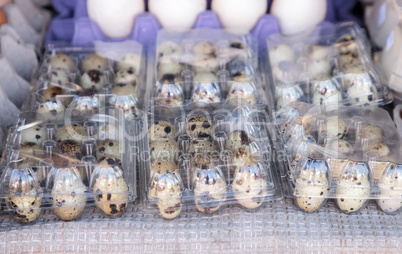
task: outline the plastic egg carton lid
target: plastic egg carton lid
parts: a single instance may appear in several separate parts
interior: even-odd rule
[[[80,221],[66,222],[60,221],[49,211],[45,213],[45,219],[32,226],[21,226],[12,221],[9,216],[1,216],[0,239],[0,252],[7,253],[29,252],[33,253],[56,252],[78,252],[103,253],[107,250],[113,253],[179,253],[183,252],[210,253],[242,253],[246,252],[259,253],[276,252],[280,253],[311,252],[340,253],[354,253],[360,251],[384,253],[400,253],[402,232],[402,214],[392,216],[373,209],[375,205],[371,204],[359,213],[352,215],[343,214],[331,203],[315,214],[306,214],[294,208],[291,199],[267,204],[266,208],[253,212],[247,212],[235,206],[224,208],[215,215],[206,217],[199,214],[190,214],[173,221],[163,220],[137,203],[129,206],[127,212],[120,218],[110,220],[94,208],[89,209]]]

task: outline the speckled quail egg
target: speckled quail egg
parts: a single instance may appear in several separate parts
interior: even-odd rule
[[[153,123],[151,125],[148,129],[148,138],[151,140],[163,138],[170,138],[174,137],[175,133],[174,127],[171,123],[166,121],[160,120],[161,121],[156,121]]]
[[[355,68],[362,65],[362,61],[358,53],[356,52],[351,52],[347,54],[342,54],[338,56],[338,67],[343,70],[346,70],[350,68]]]
[[[102,89],[106,84],[107,86],[108,80],[107,78],[101,71],[97,70],[89,70],[82,75],[80,83],[82,88],[86,90],[92,90],[93,92],[97,92],[102,91]]]
[[[47,101],[43,103],[40,104],[36,112],[44,118],[46,119],[50,119],[54,121],[60,121],[64,120],[64,112],[65,108],[63,104],[58,100],[54,100],[56,101]]]
[[[402,170],[401,165],[390,164],[386,169],[382,176],[380,181],[378,185],[380,193],[378,198],[377,203],[381,210],[387,213],[393,214],[399,212],[402,206]]]
[[[89,54],[83,59],[82,64],[82,68],[83,72],[87,72],[93,70],[103,71],[103,70],[107,69],[110,65],[108,60],[102,56],[97,53],[92,53],[90,54]]]
[[[206,117],[202,115],[197,115],[189,118],[187,124],[187,130],[189,135],[194,138],[208,138],[211,136],[212,128],[213,127],[211,121]]]
[[[216,103],[220,102],[221,99],[220,88],[217,82],[218,79],[213,73],[209,72],[202,72],[195,75],[194,80],[194,84],[192,96],[191,101],[197,103]]]
[[[96,206],[108,216],[117,216],[124,212],[127,207],[129,199],[129,188],[123,176],[123,172],[119,167],[115,166],[105,166],[97,165],[94,170],[92,180],[92,187]]]
[[[122,70],[116,73],[116,76],[114,81],[114,85],[112,91],[113,94],[120,96],[124,96],[131,95],[136,96],[137,94],[137,84],[138,80],[136,75],[134,73],[133,69],[129,68],[129,69]]]
[[[129,53],[125,55],[118,61],[117,60],[116,67],[117,72],[123,71],[128,69],[132,69],[134,74],[139,75],[140,71],[141,63],[141,56],[138,54],[133,53]]]
[[[35,144],[41,145],[43,141],[47,140],[47,134],[45,129],[40,126],[37,125],[30,128],[25,129],[21,131],[20,143],[23,144],[28,144],[26,143]]]
[[[238,167],[241,167],[249,165],[253,165],[257,163],[259,161],[257,161],[253,158],[252,153],[249,147],[243,146],[233,151],[233,155],[232,155],[230,163],[234,166],[233,170],[234,170]]]
[[[286,61],[281,61],[283,62],[280,62],[276,65],[272,67],[272,74],[274,79],[277,86],[285,86],[283,87],[295,85],[299,83],[299,79],[300,71],[297,65],[294,63]]]
[[[330,117],[326,120],[325,133],[328,137],[330,137],[334,139],[343,139],[348,133],[349,128],[348,127],[346,123],[343,120],[336,116],[332,116],[334,117]]]
[[[226,141],[225,146],[226,149],[231,151],[235,151],[240,148],[247,147],[251,144],[252,141],[250,137],[247,133],[246,131],[241,130],[239,131],[235,131],[230,134]]]
[[[41,205],[43,198],[43,191],[36,179],[31,169],[19,169],[18,171],[10,172],[10,184],[7,188],[5,202],[7,210],[9,210],[12,217],[18,221],[22,223],[31,223],[35,221],[39,216],[41,212]],[[20,184],[13,184],[18,183]]]
[[[219,65],[218,59],[217,59],[215,55],[196,55],[192,63],[192,69],[195,73],[206,72],[211,72],[215,73],[218,71]]]
[[[183,89],[181,85],[177,83],[174,82],[175,78],[173,75],[167,74],[162,77],[160,82],[157,82],[156,88],[154,94],[154,98],[156,105],[171,106],[179,106],[183,105],[184,99]]]
[[[177,166],[169,165],[166,164],[164,169],[158,170],[158,172],[154,171],[151,174],[151,179],[150,188],[148,193],[148,197],[153,204],[158,210],[158,214],[163,218],[168,219],[173,219],[177,217],[180,213],[182,209],[182,191],[183,193],[182,181],[179,175],[172,171],[177,170]],[[164,162],[157,162],[159,165],[159,169]]]
[[[266,180],[264,176],[264,170],[261,164],[249,164],[251,165],[238,166],[235,172],[232,187],[233,192],[235,197],[239,204],[248,209],[253,209],[257,208],[261,206],[267,194],[267,189],[268,185]]]
[[[150,156],[152,161],[159,159],[163,159],[169,161],[175,161],[179,152],[179,146],[177,142],[175,140],[171,139],[158,139],[152,141],[149,146],[150,152]]]
[[[159,174],[163,174],[170,173],[178,169],[178,165],[174,162],[172,161],[168,161],[160,160],[158,159],[151,163],[151,168],[150,166],[151,171]]]
[[[99,142],[96,147],[96,152],[98,157],[103,156],[110,156],[114,157],[119,158],[121,157],[121,153],[120,146],[118,141],[106,139]]]
[[[253,76],[255,75],[255,71],[253,66],[244,59],[244,57],[238,57],[234,59],[228,62],[228,63],[226,66],[226,68],[229,72],[231,78],[235,78],[238,76],[242,75]]]
[[[350,103],[353,104],[367,104],[372,102],[378,99],[378,91],[373,78],[370,73],[350,73],[344,76],[346,79],[351,81],[348,87],[347,93],[347,97],[351,100]]]
[[[390,154],[390,150],[388,146],[386,144],[378,142],[379,143],[374,143],[369,145],[368,154],[371,157],[375,156],[378,159],[388,156]]]
[[[272,67],[275,66],[281,62],[285,61],[288,62],[294,62],[295,60],[295,54],[292,48],[284,44],[279,44],[269,51],[270,62]]]
[[[214,155],[220,154],[219,153],[218,149],[214,142],[206,139],[196,139],[190,142],[192,143],[190,144],[188,153],[193,156],[196,154],[203,153]]]
[[[200,41],[202,42],[198,42],[193,48],[193,54],[196,55],[211,55],[216,56],[216,54],[218,50],[218,48],[213,42],[209,41]]]
[[[361,128],[360,138],[362,139],[366,139],[373,142],[380,142],[383,138],[383,132],[380,127],[374,124],[368,123],[364,123],[362,127]]]
[[[218,168],[209,168],[207,169],[196,169],[193,180],[195,202],[197,209],[201,212],[208,214],[218,211],[223,204],[227,191],[226,183],[222,173]]]
[[[157,57],[160,58],[164,56],[166,56],[175,55],[180,56],[182,52],[182,48],[176,42],[170,41],[165,41],[163,42],[157,46]]]
[[[81,179],[78,172],[75,168],[58,168],[54,174],[53,187],[51,191],[51,197],[53,209],[54,213],[61,219],[65,221],[70,221],[75,219],[82,213],[85,208],[87,198],[86,197],[86,188]]]
[[[60,85],[60,86],[73,81],[72,79],[66,71],[67,70],[61,69],[52,69],[51,73],[48,75],[50,76],[49,79],[51,85]]]
[[[81,125],[77,123],[72,123],[74,124],[68,124],[58,128],[55,139],[55,141],[59,143],[60,142],[66,140],[74,140],[78,142],[82,142],[86,137],[86,135],[85,128]]]
[[[234,82],[231,83],[226,99],[229,103],[230,104],[234,106],[249,105],[253,105],[257,104],[257,99],[255,93],[257,92],[256,89],[253,78],[245,75],[241,75],[236,77]]]
[[[341,92],[338,87],[340,86],[335,83],[335,81],[328,77],[321,80],[316,80],[312,82],[313,88],[313,96],[312,103],[315,105],[319,104],[322,105],[334,104],[339,102],[342,100],[342,96]]]
[[[74,159],[81,160],[81,159],[84,155],[82,151],[82,147],[81,143],[80,143],[75,140],[71,140],[67,139],[60,142],[58,144],[56,151],[57,154],[60,155],[68,157]]]
[[[63,69],[69,72],[73,71],[76,67],[76,65],[74,61],[67,55],[64,53],[57,53],[51,57],[49,62],[49,66],[50,64],[52,70],[57,69]]]
[[[349,162],[345,167],[342,173],[340,178],[337,183],[336,192],[336,202],[338,206],[341,211],[347,213],[351,213],[356,212],[363,208],[370,194],[370,183],[368,174],[369,170],[367,166],[363,163]]]

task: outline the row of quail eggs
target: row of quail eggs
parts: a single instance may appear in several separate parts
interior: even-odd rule
[[[156,79],[157,79],[154,95],[156,103],[167,106],[180,106],[187,103],[205,103],[207,104],[225,102],[225,100],[232,104],[247,104],[254,105],[258,103],[256,74],[250,46],[239,40],[240,41],[223,42],[217,43],[210,41],[201,41],[197,43],[181,46],[175,42],[171,41],[165,41],[157,47]]]
[[[47,199],[56,215],[63,220],[73,220],[79,217],[87,205],[87,198],[93,198],[97,207],[107,215],[112,216],[120,215],[127,207],[129,196],[129,188],[123,174],[120,146],[118,141],[111,135],[100,140],[87,143],[87,133],[83,125],[77,123],[73,123],[58,127],[52,141],[49,141],[49,133],[44,126],[38,125],[22,130],[19,141],[20,157],[18,161],[18,167],[7,167],[10,174],[20,178],[20,183],[15,191],[15,180],[3,179],[4,186],[3,191],[7,194],[6,205],[12,216],[22,223],[35,221],[40,214],[42,199]],[[106,134],[113,126],[105,124],[100,131]],[[25,199],[35,199],[37,202],[25,202]],[[89,164],[83,163],[83,161],[91,162]],[[10,162],[12,166],[17,162]],[[33,196],[33,192],[39,194]],[[88,145],[94,146],[89,149]]]
[[[174,124],[166,120],[154,121],[150,126],[148,132],[151,163],[151,178],[148,197],[159,211],[159,215],[166,219],[173,219],[179,215],[183,206],[183,199],[189,199],[194,200],[195,206],[198,211],[208,214],[213,213],[220,209],[227,200],[228,195],[232,194],[238,204],[246,208],[253,209],[260,207],[267,195],[268,183],[266,176],[267,172],[264,164],[255,159],[252,149],[252,140],[245,131],[234,131],[225,139],[223,145],[213,139],[213,123],[208,117],[201,115],[194,115],[187,120],[184,134],[180,135],[176,141],[176,133]],[[230,152],[226,159],[220,156],[222,150]],[[191,191],[190,197],[183,197],[186,189]]]
[[[373,67],[373,63],[369,61],[369,52],[363,47],[361,39],[351,34],[345,34],[337,39],[336,42],[329,45],[309,44],[303,46],[301,52],[291,46],[284,44],[278,44],[269,51],[270,60],[275,86],[275,93],[276,109],[280,110],[293,101],[302,101],[314,104],[320,104],[343,103],[350,105],[363,105],[373,103],[380,98],[379,92],[381,84],[379,80],[378,74]]]

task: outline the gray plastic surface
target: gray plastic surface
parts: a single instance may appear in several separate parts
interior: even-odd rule
[[[7,215],[1,215],[0,253],[156,253],[357,253],[400,253],[402,246],[402,215],[391,216],[378,211],[373,203],[356,215],[345,215],[337,210],[334,203],[330,202],[316,214],[305,214],[295,209],[291,200],[269,203],[265,207],[255,212],[247,212],[237,207],[226,207],[213,216],[203,217],[198,212],[184,213],[177,220],[169,221],[161,219],[151,211],[144,211],[138,203],[131,205],[123,217],[116,219],[107,219],[93,207],[80,221],[66,223],[58,220],[55,216],[46,216],[46,221],[40,220],[33,226],[17,226]]]

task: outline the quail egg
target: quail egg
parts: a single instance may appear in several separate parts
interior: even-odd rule
[[[94,170],[92,179],[92,187],[96,206],[107,215],[112,216],[117,216],[124,212],[127,207],[129,199],[129,188],[123,176],[122,170],[117,166],[107,166],[97,165]]]
[[[176,43],[172,41],[165,41],[158,45],[157,50],[157,57],[160,58],[164,57],[165,56],[175,55],[180,56],[182,52],[182,50],[180,46]]]
[[[92,53],[90,54],[89,54],[83,59],[82,64],[82,69],[84,72],[88,72],[92,70],[102,71],[106,69],[110,66],[109,63],[109,61],[105,58],[97,53]]]
[[[125,55],[118,61],[117,60],[116,69],[118,72],[130,69],[132,69],[132,70],[135,75],[139,75],[140,74],[141,60],[141,56],[138,54],[133,53],[129,53]]]
[[[239,204],[248,209],[253,209],[257,208],[261,206],[267,194],[267,189],[268,185],[266,180],[264,176],[264,170],[262,164],[247,164],[245,165],[238,165],[236,170],[234,174],[234,179],[232,184],[232,188],[235,197]]]
[[[173,172],[177,167],[166,165],[164,166],[167,167],[162,170],[158,170],[159,172],[154,171],[151,174],[151,183],[148,195],[148,197],[153,204],[158,210],[158,214],[163,218],[168,219],[173,219],[177,217],[180,213],[182,209],[182,191],[183,193],[182,181],[179,175]],[[158,162],[159,165],[163,165],[164,162]]]
[[[235,131],[230,134],[226,141],[225,146],[226,149],[231,151],[235,151],[240,148],[247,147],[251,144],[252,141],[250,137],[247,133],[246,131],[241,130],[239,131]]]
[[[87,198],[86,197],[86,188],[81,179],[78,172],[75,168],[60,168],[55,170],[53,182],[54,181],[52,190],[51,191],[51,197],[53,209],[56,215],[61,219],[65,221],[70,221],[75,219],[82,213],[85,208]]]
[[[278,45],[269,51],[270,62],[272,67],[277,65],[281,62],[294,62],[295,60],[295,54],[292,48],[284,44],[280,44]]]
[[[52,70],[57,69],[61,69],[65,70],[69,72],[73,71],[76,67],[76,65],[74,61],[67,55],[64,53],[57,53],[51,57],[49,62],[49,66],[50,64]]]
[[[217,82],[218,79],[213,73],[209,72],[202,72],[197,74],[194,78],[194,86],[191,101],[197,103],[219,103],[221,99],[220,97],[221,95],[219,86]]]
[[[94,92],[98,92],[103,90],[102,89],[106,84],[107,86],[108,81],[106,77],[101,71],[97,70],[89,70],[82,75],[80,83],[82,88],[86,90],[90,90]]]
[[[55,138],[56,142],[60,143],[61,141],[68,140],[74,140],[78,142],[82,142],[86,137],[86,135],[85,128],[81,125],[77,123],[72,123],[74,124],[68,124],[58,128]]]
[[[368,153],[370,157],[376,156],[375,157],[378,159],[383,158],[389,155],[390,154],[390,150],[388,146],[386,144],[377,142],[379,143],[374,143],[369,145]]]
[[[335,139],[341,139],[345,138],[348,133],[349,128],[348,127],[346,123],[343,120],[336,116],[334,116],[328,118],[325,125],[325,132],[327,136],[332,138]]]
[[[327,175],[329,169],[326,164],[325,161],[321,160],[308,159],[299,172],[300,172],[296,180],[296,184],[294,194],[296,197],[296,203],[299,208],[304,211],[309,213],[314,212],[318,210],[324,205],[326,196],[327,196],[328,192],[329,183]]]
[[[50,74],[50,85],[57,85],[61,86],[67,83],[73,82],[72,78],[69,75],[64,69],[53,69]]]
[[[313,61],[326,60],[331,56],[331,52],[330,47],[320,45],[312,44],[308,44],[304,49],[304,53],[309,59]]]
[[[47,140],[47,134],[45,129],[40,126],[37,125],[30,128],[25,129],[21,131],[20,143],[23,144],[34,144],[41,145],[43,141]]]
[[[356,212],[360,210],[366,203],[367,199],[370,194],[370,183],[368,174],[368,170],[367,166],[363,163],[358,163],[350,161],[345,167],[347,171],[344,169],[339,180],[338,181],[336,189],[336,202],[339,208],[342,212],[349,213]]]
[[[402,205],[402,182],[401,167],[400,165],[390,164],[383,174],[380,181],[378,185],[380,193],[379,194],[379,199],[376,201],[381,210],[387,213],[393,214],[397,212],[401,209]]]
[[[65,108],[63,104],[58,100],[54,100],[56,101],[47,101],[43,103],[40,104],[36,112],[44,118],[46,119],[50,119],[54,121],[63,121],[64,119],[64,112]]]
[[[160,159],[163,159],[167,161],[174,161],[177,157],[179,151],[179,147],[177,142],[175,140],[169,139],[158,139],[151,142],[149,147],[151,160],[152,161]]]
[[[193,116],[188,120],[187,125],[187,130],[189,135],[194,138],[208,138],[211,136],[212,128],[212,124],[210,120],[206,117],[201,115],[196,115],[198,116]]]
[[[73,159],[82,160],[80,159],[84,156],[82,152],[82,147],[81,143],[80,143],[75,140],[71,140],[67,139],[58,143],[58,146],[56,150],[56,153],[60,155],[68,157]]]
[[[119,158],[121,157],[121,153],[120,146],[118,141],[106,139],[99,142],[96,147],[97,156],[99,157],[102,156],[110,156],[114,157]]]
[[[112,93],[116,95],[121,96],[131,95],[136,96],[137,92],[137,86],[138,80],[132,68],[127,68],[129,69],[124,69],[117,72],[115,77],[114,84],[112,91]]]
[[[312,101],[314,105],[320,104],[321,105],[326,105],[331,104],[338,103],[342,100],[342,96],[341,92],[335,82],[331,79],[324,78],[323,80],[319,80],[313,81],[313,91],[314,89],[313,97]]]
[[[205,139],[196,139],[192,141],[191,140],[191,144],[189,148],[189,154],[193,156],[200,153],[204,153],[213,155],[214,154],[219,154],[218,148],[216,146],[213,141],[212,141]]]
[[[362,139],[366,139],[369,141],[376,142],[380,142],[383,138],[383,133],[382,129],[378,126],[374,124],[368,123],[364,123],[362,127],[361,128],[360,138]]]
[[[373,102],[378,99],[378,91],[373,78],[370,73],[349,73],[344,77],[352,82],[348,85],[347,93],[347,97],[351,100],[350,104],[368,104]]]
[[[177,80],[179,79],[184,68],[184,65],[176,61],[172,60],[170,56],[165,56],[159,59],[159,61],[157,71],[158,75],[156,75],[160,78],[161,78],[165,75],[167,75],[169,74],[174,76]]]
[[[196,169],[193,181],[195,201],[196,206],[199,211],[208,214],[213,213],[220,209],[223,204],[226,195],[227,189],[226,183],[222,173],[219,169],[215,168],[209,169]]]
[[[166,121],[160,120],[161,121],[156,121],[153,123],[151,125],[148,130],[148,137],[151,141],[152,140],[163,138],[173,138],[175,134],[174,127],[171,123]]]

